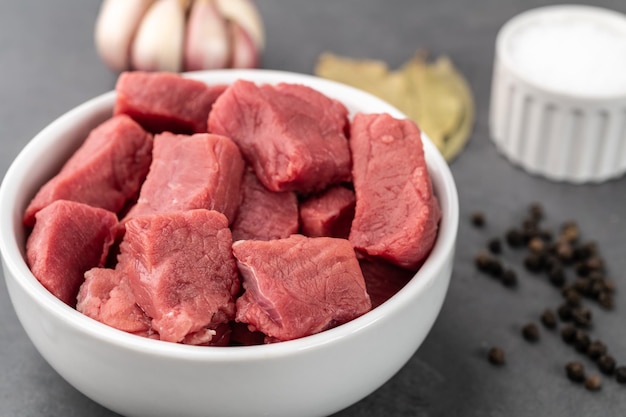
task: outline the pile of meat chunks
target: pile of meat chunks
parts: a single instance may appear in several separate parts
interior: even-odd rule
[[[170,73],[125,72],[118,78],[113,116],[95,128],[57,174],[39,189],[22,218],[29,232],[26,258],[33,274],[54,296],[81,312],[112,327],[141,336],[185,344],[223,346],[280,342],[314,334],[354,319],[387,300],[413,276],[430,251],[436,238],[441,211],[426,167],[419,128],[411,121],[392,118],[386,114],[355,114],[351,120],[345,105],[305,85],[284,83],[272,85],[239,80],[229,85],[211,85]]]

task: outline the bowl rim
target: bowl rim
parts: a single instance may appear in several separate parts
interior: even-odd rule
[[[20,189],[20,178],[26,175],[33,159],[40,160],[55,141],[55,133],[74,123],[77,117],[82,117],[111,108],[115,97],[115,91],[109,91],[78,105],[50,123],[31,139],[11,164],[0,186],[0,250],[5,269],[5,280],[13,279],[46,313],[54,316],[73,328],[103,342],[144,354],[149,354],[187,360],[242,362],[294,355],[313,349],[320,348],[361,332],[387,317],[395,310],[412,302],[433,283],[454,252],[459,220],[459,206],[456,185],[448,164],[428,137],[422,133],[424,150],[434,189],[440,201],[444,201],[438,237],[430,254],[416,274],[403,288],[384,303],[359,317],[332,329],[298,339],[267,345],[219,347],[183,345],[145,338],[116,329],[82,314],[62,302],[43,287],[30,271],[20,250],[20,243],[15,233],[16,227],[22,227],[21,221],[16,225],[13,219],[21,217],[21,211],[16,202]],[[348,96],[360,103],[373,103],[393,116],[407,118],[404,114],[386,102],[368,93],[340,83],[305,74],[273,70],[255,69],[251,70],[215,70],[184,73],[183,76],[211,83],[232,82],[237,79],[242,78],[261,83],[293,82],[305,84],[324,93],[332,92],[331,97]]]

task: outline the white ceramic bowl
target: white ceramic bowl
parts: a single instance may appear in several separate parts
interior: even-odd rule
[[[22,213],[37,189],[60,168],[63,161],[79,146],[89,129],[110,116],[115,95],[111,92],[94,98],[57,119],[34,138],[18,156],[8,171],[0,188],[0,247],[9,294],[20,321],[37,349],[56,371],[79,391],[109,409],[127,416],[298,416],[324,416],[347,407],[370,394],[395,374],[410,358],[423,341],[440,311],[450,281],[458,224],[458,195],[453,178],[445,161],[427,138],[424,142],[425,152],[436,193],[442,206],[442,218],[438,237],[432,253],[414,278],[398,293],[376,309],[348,323],[321,333],[297,340],[268,345],[244,347],[201,347],[176,344],[143,338],[122,332],[86,317],[58,300],[35,279],[24,260],[25,233],[21,223]],[[239,77],[261,83],[293,82],[305,84],[341,101],[353,112],[386,112],[397,117],[404,117],[399,111],[373,96],[347,86],[305,75],[265,70],[227,70],[194,73],[188,75],[209,83],[231,83]]]

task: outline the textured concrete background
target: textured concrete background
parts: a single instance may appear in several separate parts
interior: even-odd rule
[[[536,319],[545,306],[557,306],[561,298],[543,279],[526,274],[519,264],[520,254],[507,255],[520,274],[520,287],[513,292],[475,272],[472,258],[491,236],[501,235],[509,225],[519,220],[530,201],[542,201],[547,213],[547,224],[555,226],[565,219],[578,219],[585,238],[597,240],[618,288],[615,310],[608,313],[592,307],[597,322],[591,332],[594,338],[603,338],[618,361],[626,365],[626,256],[626,177],[600,185],[578,186],[559,184],[526,174],[499,155],[488,136],[488,107],[495,36],[502,24],[521,11],[549,3],[537,0],[385,0],[308,1],[304,0],[257,0],[266,23],[268,48],[262,61],[265,68],[311,73],[320,52],[329,51],[350,56],[383,59],[395,68],[423,46],[435,55],[448,54],[469,80],[477,101],[477,118],[474,132],[465,151],[451,165],[460,192],[461,220],[455,269],[447,301],[429,337],[409,363],[389,382],[363,401],[337,414],[342,417],[373,416],[621,416],[626,414],[626,388],[605,377],[602,392],[591,393],[565,379],[563,365],[579,356],[555,335],[544,333],[540,343],[531,346],[519,336],[522,324]],[[4,174],[17,153],[40,129],[70,108],[113,87],[116,76],[101,64],[94,50],[92,32],[99,2],[94,0],[16,1],[0,0],[0,176]],[[73,389],[51,369],[30,343],[15,316],[3,280],[0,286],[0,416],[38,417],[114,416]],[[485,360],[485,350],[495,343],[508,351],[508,365],[495,369]],[[481,231],[471,228],[468,218],[475,209],[486,212],[489,227]],[[626,12],[624,0],[603,0],[588,3]],[[582,358],[587,367],[595,370],[591,363]]]

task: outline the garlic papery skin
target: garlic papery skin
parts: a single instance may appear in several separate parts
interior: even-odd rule
[[[131,46],[138,27],[146,12],[153,4],[156,0],[104,0],[101,5],[95,27],[94,35],[96,48],[98,53],[107,66],[116,71],[122,71],[128,69],[130,65],[130,60]]]
[[[231,43],[231,53],[230,68],[254,68],[258,66],[259,62],[259,54],[254,40],[244,28],[235,21],[229,22],[229,27]]]
[[[197,70],[226,68],[229,62],[230,52],[231,47],[229,38],[227,22],[217,8],[214,0],[195,0],[191,8],[187,22],[184,52],[184,69],[190,71]]]
[[[183,49],[185,30],[185,17],[187,1],[175,0],[157,0],[150,8],[145,15],[140,24],[132,46],[131,57],[131,67],[136,70],[149,71],[162,71],[179,72],[182,68]]]
[[[216,4],[224,17],[239,24],[250,36],[254,41],[256,48],[259,52],[263,51],[265,45],[264,26],[256,5],[250,0],[216,0]]]

